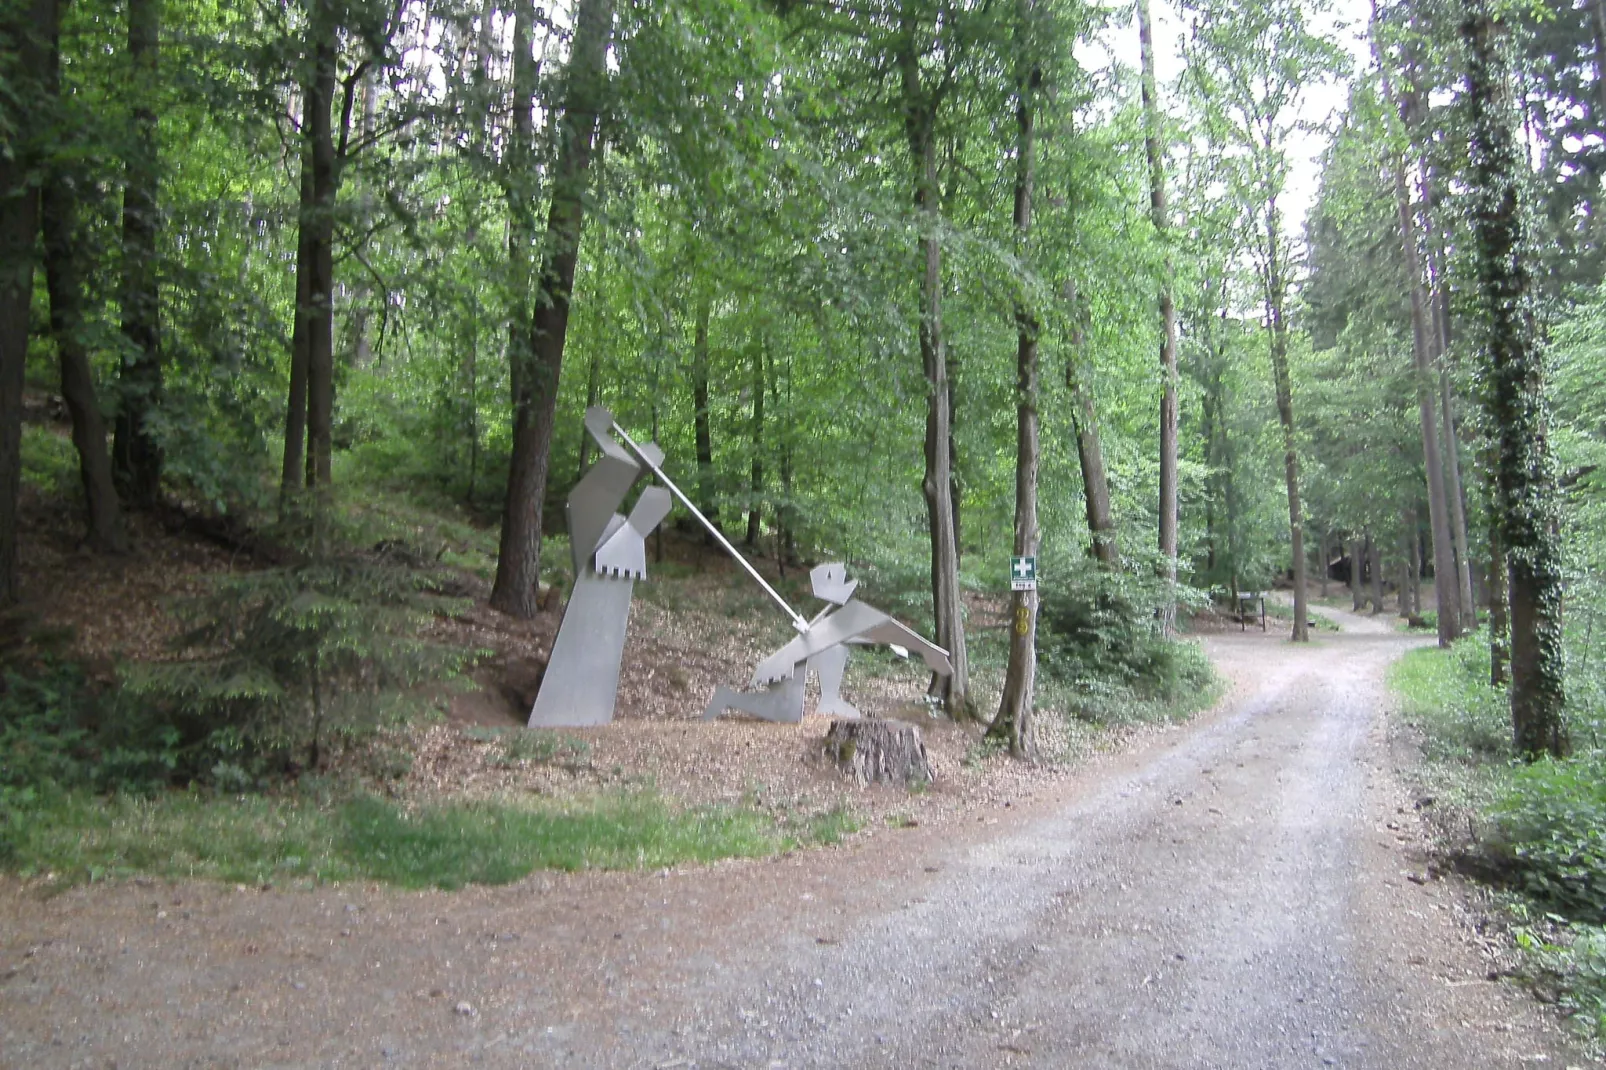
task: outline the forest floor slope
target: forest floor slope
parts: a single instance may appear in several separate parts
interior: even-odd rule
[[[1576,1064],[1555,1029],[1520,991],[1494,980],[1457,886],[1425,873],[1418,817],[1390,759],[1383,670],[1414,639],[1373,630],[1326,634],[1304,648],[1252,631],[1207,640],[1233,691],[1211,715],[1096,762],[1030,804],[984,808],[962,826],[869,829],[838,848],[686,871],[544,875],[511,887],[406,894],[363,885],[293,891],[132,882],[38,898],[15,886],[0,888],[0,1058],[4,1066],[463,1066],[733,1067],[944,1066],[1478,1068]],[[1355,629],[1351,614],[1325,611]]]

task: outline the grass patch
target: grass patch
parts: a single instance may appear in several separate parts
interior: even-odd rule
[[[247,883],[371,879],[411,888],[509,883],[540,869],[638,869],[770,855],[799,846],[835,843],[857,826],[849,812],[834,811],[783,822],[746,807],[677,808],[653,794],[607,795],[572,804],[528,807],[488,803],[450,803],[408,809],[369,795],[331,803],[296,797],[219,797],[196,792],[171,792],[149,797],[61,793],[0,813],[0,865],[26,876],[51,875],[68,884],[138,874]]]
[[[76,454],[69,438],[45,427],[25,422],[22,429],[21,441],[22,481],[48,496],[67,493],[75,489],[78,483],[78,470]]]
[[[1458,643],[1449,650],[1429,646],[1409,651],[1392,665],[1388,683],[1401,697],[1401,711],[1407,722],[1422,732],[1425,754],[1430,763],[1449,763],[1470,768],[1504,763],[1512,756],[1509,712],[1504,693],[1487,685],[1489,650],[1487,640],[1475,636]]]

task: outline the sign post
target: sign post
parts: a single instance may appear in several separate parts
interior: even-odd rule
[[[1011,591],[1031,591],[1037,589],[1037,569],[1035,556],[1011,557],[1010,573]]]

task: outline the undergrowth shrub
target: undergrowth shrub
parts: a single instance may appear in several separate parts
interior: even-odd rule
[[[1595,752],[1574,759],[1541,761],[1514,771],[1508,793],[1493,810],[1500,838],[1494,847],[1508,855],[1524,889],[1534,898],[1575,921],[1606,922],[1606,756]]]
[[[75,663],[49,660],[27,665],[13,665],[0,678],[0,862],[14,854],[19,824],[32,809],[66,792],[78,790],[145,793],[169,782],[180,767],[179,733],[136,703],[94,686]]]
[[[1166,593],[1164,583],[1139,571],[1108,572],[1088,564],[1060,561],[1047,573],[1040,589],[1039,660],[1046,682],[1063,690],[1078,716],[1102,724],[1150,718],[1187,705],[1189,698],[1214,692],[1215,675],[1198,644],[1165,636],[1156,610]],[[1176,591],[1184,606],[1204,595],[1181,584]]]
[[[473,658],[471,651],[429,638],[433,617],[461,612],[461,603],[432,593],[430,574],[372,553],[344,552],[320,556],[301,564],[216,578],[209,592],[178,607],[187,627],[178,640],[175,660],[137,666],[128,673],[129,690],[180,728],[184,745],[210,757],[215,777],[236,781],[319,766],[332,746],[360,742],[421,707],[420,686],[455,679]]]

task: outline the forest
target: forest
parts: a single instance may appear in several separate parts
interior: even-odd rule
[[[954,674],[930,682],[930,702],[1022,759],[1036,755],[1043,687],[1126,699],[1205,686],[1187,621],[1275,588],[1291,599],[1273,625],[1309,642],[1322,599],[1397,617],[1456,651],[1456,685],[1497,722],[1486,756],[1567,771],[1571,802],[1606,817],[1606,622],[1595,628],[1606,576],[1606,342],[1606,232],[1592,219],[1606,160],[1606,2],[1548,0],[1185,0],[1166,10],[1065,0],[423,0],[3,0],[0,33],[0,601],[4,610],[6,739],[35,756],[0,778],[13,826],[47,783],[259,786],[326,767],[337,746],[391,715],[389,698],[470,670],[474,644],[440,642],[432,623],[484,610],[512,622],[539,619],[566,587],[564,500],[589,463],[582,414],[606,405],[746,553],[782,580],[824,560],[845,560],[878,599],[951,653]],[[39,712],[86,681],[33,625],[52,595],[40,558],[51,516],[70,517],[75,562],[129,560],[156,531],[199,531],[238,561],[182,606],[175,647],[115,666],[116,716]],[[664,569],[698,552],[699,531],[682,516],[653,548]],[[1007,592],[1010,557],[1038,557],[1042,591]],[[985,594],[1019,627],[985,631],[973,606]]]

